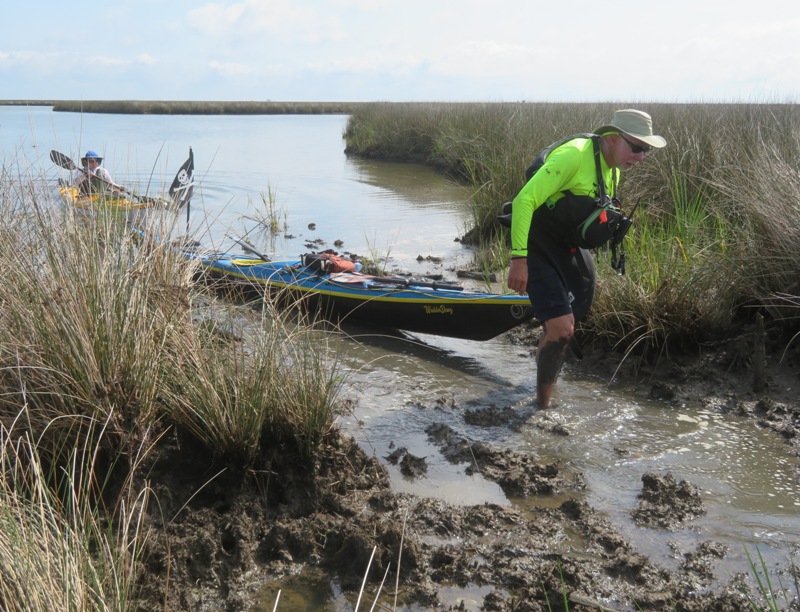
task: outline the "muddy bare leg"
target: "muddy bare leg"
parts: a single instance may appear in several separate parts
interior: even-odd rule
[[[544,409],[549,406],[553,388],[557,379],[564,361],[567,346],[574,333],[574,319],[572,315],[566,315],[546,321],[543,325],[544,333],[540,341],[537,356],[537,401],[540,409]]]
[[[551,342],[540,348],[537,355],[537,399],[539,408],[543,409],[549,406],[551,396],[553,387],[560,372],[563,363],[568,342],[567,340],[558,340],[560,341]]]

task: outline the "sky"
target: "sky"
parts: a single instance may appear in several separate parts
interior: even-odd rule
[[[793,0],[642,0],[638,2],[611,0],[253,0],[207,2],[178,0],[108,0],[104,2],[38,0],[11,4],[4,11],[0,40],[0,100],[124,100],[425,101],[531,101],[796,102],[800,97],[800,6]]]

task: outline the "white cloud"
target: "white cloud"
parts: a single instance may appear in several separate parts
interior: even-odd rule
[[[226,5],[220,4],[208,4],[197,9],[192,10],[187,13],[187,18],[189,25],[199,31],[203,34],[213,36],[225,36],[235,31],[245,10],[245,6],[241,4]]]
[[[484,76],[518,78],[530,73],[540,74],[547,69],[546,58],[555,53],[547,48],[539,49],[530,44],[525,44],[484,40],[466,40],[443,49],[441,54],[430,59],[430,69],[432,73],[470,78]],[[563,72],[563,65],[559,63],[555,69],[559,72]]]
[[[137,63],[148,65],[152,65],[156,64],[160,61],[149,54],[144,53],[137,56],[134,61]]]
[[[424,59],[412,53],[400,54],[387,53],[374,53],[326,58],[322,60],[307,62],[306,67],[309,71],[321,73],[376,74],[384,73],[388,74],[397,73],[406,74],[415,70],[424,64]]]
[[[13,51],[11,52],[0,52],[0,66],[6,68],[23,67],[36,67],[47,66],[63,58],[63,54],[58,52],[48,52],[46,53],[34,51]]]
[[[223,38],[258,41],[261,36],[270,35],[295,42],[318,42],[322,40],[334,40],[342,36],[339,20],[336,15],[324,15],[312,6],[303,6],[304,3],[296,0],[244,0],[243,2],[228,4],[212,3],[190,11],[187,16],[190,25],[203,34]]]
[[[251,75],[255,72],[255,69],[251,66],[239,63],[228,63],[216,61],[211,61],[208,65],[211,70],[223,76],[230,77],[235,77]]]
[[[120,67],[133,64],[156,65],[159,61],[147,53],[140,54],[132,58],[97,54],[87,55],[83,53],[67,52],[52,52],[44,53],[32,51],[23,51],[21,52],[0,52],[0,66],[9,69],[14,68],[36,70],[48,69],[53,70],[67,70],[76,66]]]

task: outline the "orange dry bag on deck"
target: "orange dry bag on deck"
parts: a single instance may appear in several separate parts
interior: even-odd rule
[[[305,254],[301,256],[302,265],[311,270],[324,273],[353,272],[356,270],[355,262],[351,260],[343,258],[333,253],[321,252],[323,253],[313,253]]]

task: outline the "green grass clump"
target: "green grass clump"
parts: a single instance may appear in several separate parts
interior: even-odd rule
[[[176,211],[153,212],[145,235],[132,231],[124,218],[100,210],[84,216],[79,210],[57,204],[45,181],[2,170],[0,174],[0,273],[0,471],[0,608],[14,610],[136,610],[149,493],[139,469],[156,461],[166,439],[188,439],[244,479],[263,469],[276,452],[311,463],[332,428],[340,379],[324,339],[307,327],[285,320],[267,303],[259,320],[215,306],[214,297],[193,280],[198,270],[161,240],[179,222]]]
[[[23,429],[31,414],[24,407],[16,416],[16,425],[0,430],[0,600],[7,611],[54,610],[120,611],[136,609],[137,583],[144,558],[143,549],[147,535],[142,528],[142,522],[149,500],[149,491],[126,488],[119,493],[116,505],[108,509],[101,502],[106,475],[98,460],[98,449],[102,444],[104,422],[86,423],[85,445],[67,450],[63,469],[53,474],[48,459],[40,455],[38,445]]]
[[[335,399],[341,382],[337,369],[324,348],[326,339],[310,328],[295,326],[266,299],[259,323],[248,320],[237,323],[235,312],[220,320],[218,307],[213,315],[205,318],[199,334],[184,335],[180,349],[181,366],[174,370],[167,397],[171,417],[191,432],[209,448],[244,465],[250,465],[269,448],[290,446],[305,457],[312,457],[332,427]]]

